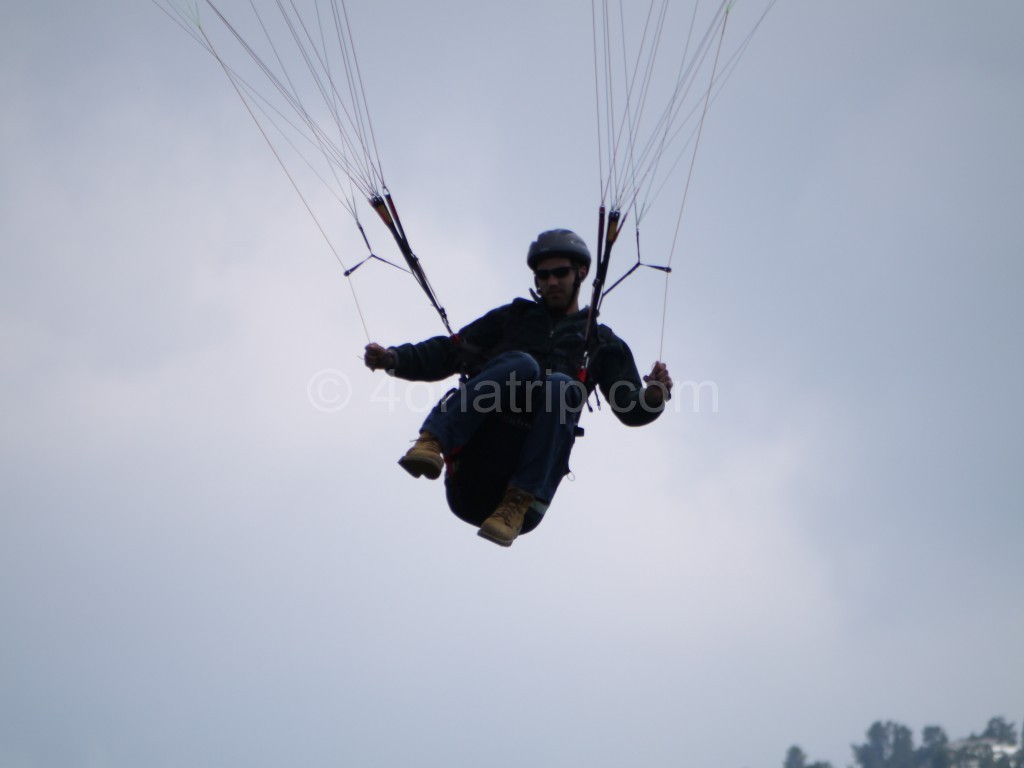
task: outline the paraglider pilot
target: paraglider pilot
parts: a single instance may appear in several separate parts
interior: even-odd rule
[[[579,308],[579,289],[591,266],[591,255],[583,239],[570,230],[558,229],[541,233],[529,248],[527,262],[534,275],[536,300],[517,299],[480,317],[453,336],[440,336],[415,344],[404,344],[387,348],[372,342],[365,347],[364,361],[371,370],[383,369],[406,380],[437,381],[462,372],[464,380],[438,403],[423,423],[419,438],[398,463],[414,477],[438,478],[445,466],[445,457],[455,458],[493,416],[526,417],[525,435],[507,470],[508,481],[496,509],[480,524],[479,535],[506,548],[512,544],[530,513],[542,515],[566,472],[581,409],[596,386],[620,421],[629,426],[647,425],[661,414],[673,386],[666,365],[658,361],[642,381],[629,347],[606,326],[595,324],[588,335],[588,310]]]

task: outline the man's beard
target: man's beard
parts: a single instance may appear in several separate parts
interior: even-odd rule
[[[547,294],[543,296],[544,303],[547,308],[554,311],[564,311],[571,307],[579,290],[575,289],[570,290],[572,291],[559,293],[555,295]]]

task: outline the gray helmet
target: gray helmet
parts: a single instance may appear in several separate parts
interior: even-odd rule
[[[542,232],[530,246],[528,253],[527,262],[530,269],[535,269],[538,263],[547,258],[559,256],[568,258],[580,266],[590,267],[591,261],[591,255],[585,242],[578,234],[566,229],[555,229]]]

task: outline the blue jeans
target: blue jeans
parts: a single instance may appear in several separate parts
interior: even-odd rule
[[[537,361],[529,354],[514,351],[504,353],[490,360],[481,371],[436,405],[421,428],[437,438],[446,454],[466,445],[488,416],[495,413],[531,414],[532,421],[516,465],[513,469],[510,484],[530,493],[540,502],[549,504],[561,480],[568,470],[568,460],[574,441],[578,417],[586,399],[583,384],[562,373],[543,373]]]

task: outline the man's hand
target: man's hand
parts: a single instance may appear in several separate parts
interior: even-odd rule
[[[393,370],[397,364],[396,356],[394,352],[379,345],[372,342],[365,346],[364,361],[367,367],[372,370],[384,369],[388,371]]]
[[[661,362],[656,362],[650,374],[643,377],[645,383],[644,398],[646,405],[651,408],[658,408],[671,397],[671,391],[673,384],[666,365]]]

